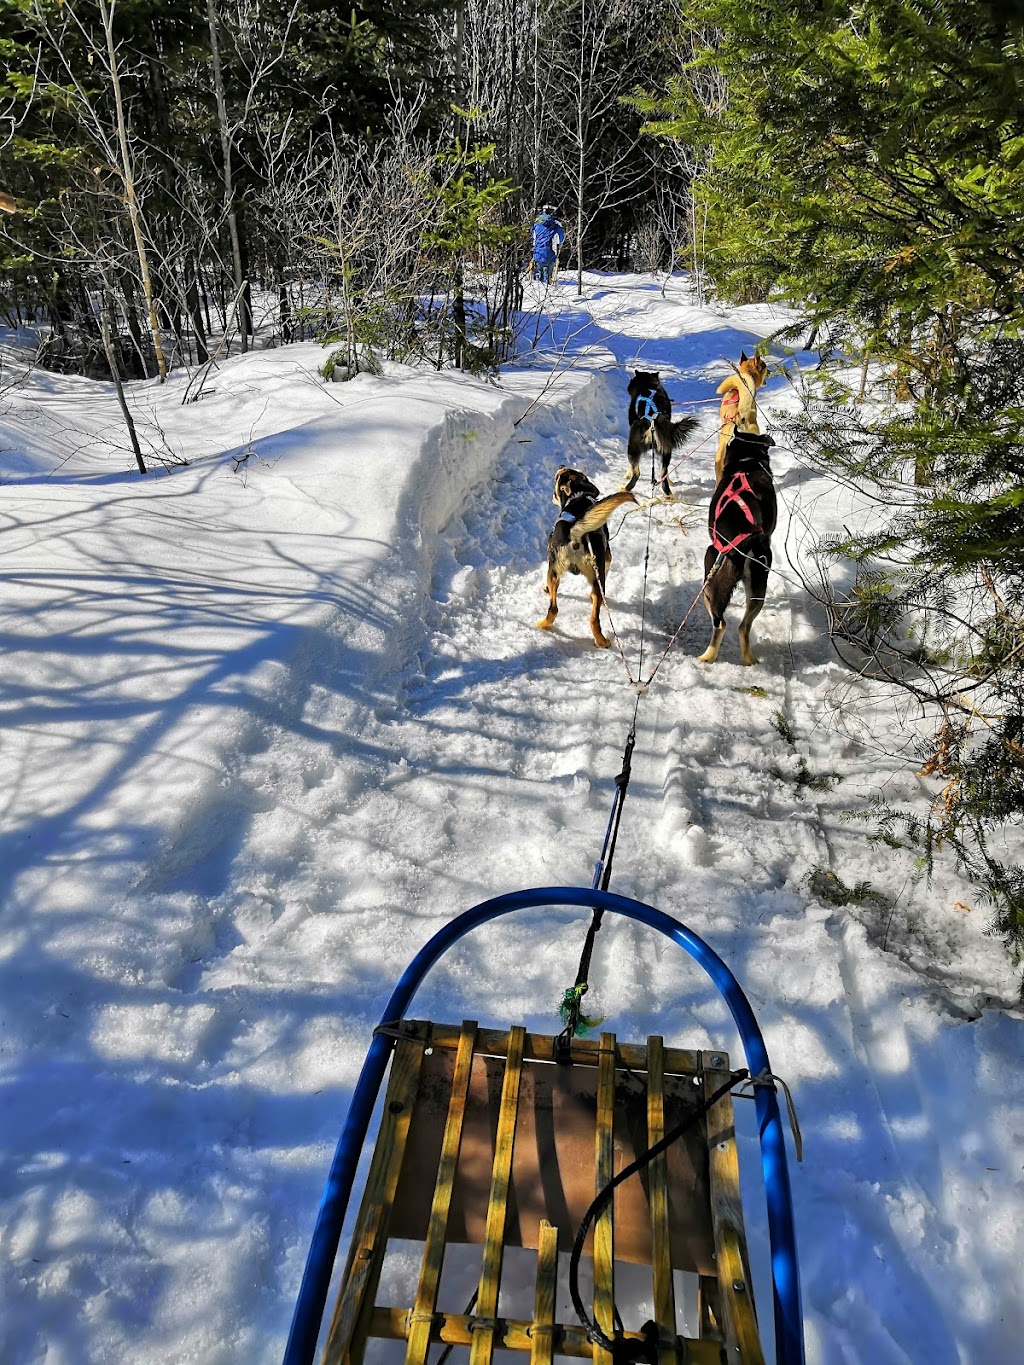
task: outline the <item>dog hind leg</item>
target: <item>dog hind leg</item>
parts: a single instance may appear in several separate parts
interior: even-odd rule
[[[725,632],[725,613],[738,579],[737,571],[731,560],[727,558],[720,563],[717,550],[712,546],[707,549],[705,556],[705,582],[703,592],[705,606],[712,620],[712,637],[706,650],[698,657],[698,661],[711,664],[716,662]]]
[[[595,645],[600,648],[609,648],[610,642],[602,632],[600,620],[600,609],[604,600],[603,579],[604,575],[596,573],[593,564],[588,563],[583,571],[591,587],[591,604],[590,625]]]
[[[549,607],[545,616],[536,623],[537,628],[544,630],[550,630],[553,626],[558,613],[557,594],[559,583],[559,574],[555,569],[549,566],[545,589],[549,598]]]
[[[758,664],[758,659],[752,652],[750,645],[750,633],[753,622],[762,610],[767,586],[768,574],[772,560],[770,546],[763,537],[758,537],[745,550],[750,557],[745,561],[743,580],[746,596],[746,608],[739,626],[739,635],[741,663],[748,666]]]
[[[713,617],[713,629],[711,641],[705,651],[698,657],[698,661],[710,664],[716,662],[721,643],[725,633],[725,625],[724,620]]]
[[[668,418],[659,417],[655,423],[652,435],[652,441],[660,456],[661,464],[661,472],[659,482],[667,499],[672,497],[668,474],[673,446],[671,424]]]
[[[629,435],[627,454],[629,472],[627,480],[622,486],[623,490],[631,491],[637,483],[640,473],[640,458],[644,445],[645,421],[641,419],[631,425]]]

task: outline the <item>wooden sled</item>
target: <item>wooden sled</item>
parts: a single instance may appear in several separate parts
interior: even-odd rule
[[[470,1365],[488,1365],[496,1348],[530,1353],[531,1365],[549,1365],[554,1356],[584,1357],[610,1365],[610,1353],[590,1343],[581,1324],[555,1321],[557,1253],[571,1251],[576,1231],[595,1195],[619,1171],[730,1079],[726,1054],[665,1049],[659,1036],[642,1045],[618,1044],[614,1034],[572,1042],[570,1066],[553,1062],[554,1039],[515,1027],[507,1033],[405,1021],[395,1029],[395,1048],[380,1129],[323,1358],[324,1365],[362,1365],[368,1337],[405,1340],[405,1365],[425,1365],[432,1341],[470,1348]],[[634,1262],[652,1267],[659,1361],[717,1365],[723,1359],[755,1365],[762,1363],[744,1236],[731,1098],[727,1094],[681,1139],[620,1187],[585,1247],[594,1260],[594,1317],[605,1332],[614,1333],[614,1262]],[[461,1314],[437,1310],[444,1251],[454,1242],[483,1246],[474,1310]],[[414,1303],[378,1305],[378,1282],[389,1238],[422,1243],[422,1260]],[[507,1245],[537,1251],[533,1318],[520,1320],[498,1313],[503,1257]],[[673,1270],[689,1271],[700,1278],[697,1334],[678,1337]]]
[[[343,1223],[381,1086],[390,1067],[380,1124],[322,1357],[323,1365],[362,1365],[371,1339],[404,1342],[405,1365],[426,1365],[432,1343],[469,1350],[469,1365],[490,1365],[495,1350],[528,1351],[532,1365],[549,1365],[556,1355],[589,1359],[600,1365],[760,1364],[763,1360],[746,1247],[730,1089],[737,1078],[724,1052],[666,1048],[658,1036],[632,1045],[604,1032],[599,1040],[575,1039],[555,1062],[556,1039],[517,1027],[502,1031],[410,1021],[404,1017],[420,983],[438,959],[473,928],[507,914],[540,907],[573,906],[626,916],[671,939],[702,966],[726,1001],[740,1035],[754,1092],[767,1213],[777,1365],[805,1365],[799,1279],[784,1133],[767,1051],[749,1004],[729,969],[707,944],[678,921],[650,906],[606,891],[561,887],[523,891],[486,901],[449,922],[420,950],[394,988],[363,1064],[330,1170],[294,1312],[283,1365],[314,1365]],[[654,1312],[650,1320],[629,1331],[616,1319],[615,1269],[630,1263],[650,1268]],[[418,1244],[418,1285],[401,1303],[377,1302],[386,1252],[391,1241]],[[596,1191],[689,1119],[686,1131],[617,1187],[582,1240]],[[529,1248],[514,1255],[517,1272],[529,1261],[533,1303],[511,1311],[502,1274],[506,1248]],[[473,1282],[470,1304],[442,1302],[446,1260]],[[578,1322],[557,1309],[559,1254],[572,1251],[569,1286]],[[696,1276],[696,1307],[683,1335],[676,1272]],[[589,1310],[574,1276],[582,1255],[592,1260],[594,1290]]]

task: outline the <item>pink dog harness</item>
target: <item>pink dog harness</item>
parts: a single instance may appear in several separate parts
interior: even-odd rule
[[[754,492],[744,472],[737,471],[719,497],[715,506],[711,532],[712,546],[722,555],[727,555],[759,530],[759,524],[743,495],[747,494],[756,499]],[[724,508],[731,503],[735,503],[739,506],[752,529],[739,535],[730,542],[724,542],[718,533],[718,521]]]

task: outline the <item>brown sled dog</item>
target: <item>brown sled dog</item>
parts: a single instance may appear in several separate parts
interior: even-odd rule
[[[748,359],[742,351],[737,371],[721,382],[715,392],[723,395],[720,410],[720,420],[721,424],[715,462],[716,481],[720,481],[724,466],[726,449],[732,437],[737,431],[759,434],[755,396],[755,390],[764,384],[768,372],[766,363],[757,355]]]
[[[684,417],[673,423],[671,419],[671,400],[660,381],[660,372],[634,371],[634,377],[629,381],[628,392],[630,397],[628,455],[629,474],[623,489],[631,490],[639,479],[641,454],[644,448],[653,448],[661,456],[661,472],[659,483],[667,497],[672,495],[667,474],[672,453],[697,425],[697,418],[690,416]]]
[[[619,506],[636,501],[632,493],[623,490],[600,499],[598,488],[580,471],[561,466],[555,476],[553,502],[562,509],[548,540],[548,563],[546,589],[550,604],[546,615],[536,623],[539,629],[550,630],[558,613],[557,595],[560,578],[566,572],[583,575],[590,585],[592,606],[590,624],[595,644],[602,649],[610,646],[600,627],[600,607],[604,600],[607,570],[611,561],[610,542],[606,524],[608,517]]]
[[[727,446],[724,470],[713,495],[709,512],[709,532],[712,543],[705,552],[703,596],[713,627],[711,642],[698,661],[715,663],[725,631],[725,613],[736,586],[742,581],[746,596],[746,608],[739,627],[741,662],[746,666],[758,662],[750,647],[750,629],[763,605],[772,558],[771,539],[777,520],[776,496],[769,460],[769,449],[774,443],[770,436],[737,431]]]

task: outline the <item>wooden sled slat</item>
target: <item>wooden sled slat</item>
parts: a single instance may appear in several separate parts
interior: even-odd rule
[[[525,1036],[525,1029],[517,1027],[510,1031],[507,1057],[500,1104],[492,1177],[488,1200],[483,1255],[476,1310],[478,1330],[474,1333],[469,1365],[490,1365],[493,1352],[495,1331],[493,1324],[497,1314],[507,1212]]]
[[[616,1063],[616,1039],[613,1033],[601,1033],[599,1046],[598,1085],[595,1142],[595,1171],[594,1194],[599,1193],[614,1177],[614,1126]],[[593,1256],[594,1266],[594,1291],[593,1310],[596,1323],[606,1335],[613,1336],[615,1329],[614,1270],[614,1203],[612,1198],[595,1220]],[[594,1359],[596,1365],[613,1365],[610,1353],[595,1346]]]
[[[425,1365],[443,1261],[448,1220],[462,1134],[477,1027],[475,1021],[465,1021],[461,1028],[455,1064],[451,1094],[429,1224],[426,1235],[423,1259],[406,1352],[406,1365]]]
[[[651,1164],[649,1170],[649,1195],[653,1253],[652,1262],[654,1310],[660,1341],[668,1341],[674,1338],[676,1331],[675,1299],[669,1233],[669,1200],[666,1158],[662,1153]],[[648,1145],[653,1146],[663,1138],[666,1130],[664,1110],[664,1050],[662,1037],[653,1036],[648,1039],[647,1052],[648,1086]],[[673,1365],[676,1353],[672,1349],[662,1346],[659,1351],[659,1365]]]
[[[385,1102],[384,1113],[350,1250],[344,1278],[345,1293],[339,1295],[324,1354],[324,1365],[339,1365],[347,1359],[358,1365],[369,1328],[369,1321],[388,1237],[388,1224],[398,1184],[424,1050],[417,1039],[402,1040],[397,1045]]]
[[[431,1341],[454,1346],[471,1346],[476,1318],[469,1316],[439,1312],[435,1317]],[[498,1317],[495,1324],[495,1348],[523,1352],[531,1351],[535,1324],[527,1320]],[[591,1360],[594,1348],[579,1323],[554,1325],[555,1356]],[[407,1309],[378,1307],[373,1312],[371,1337],[393,1340],[406,1340],[409,1315]],[[685,1365],[722,1365],[722,1348],[719,1342],[686,1339]],[[626,1339],[643,1340],[640,1332],[626,1331]]]
[[[752,1287],[746,1253],[732,1099],[727,1093],[710,1110],[706,1119],[712,1218],[718,1268],[717,1277],[722,1328],[729,1358],[740,1358],[746,1365],[764,1365],[756,1321]],[[708,1096],[729,1080],[728,1059],[723,1054],[704,1052],[703,1091]]]
[[[664,1052],[665,1071],[675,1075],[697,1075],[701,1066],[701,1051],[668,1047]],[[553,1036],[526,1032],[524,1044],[524,1061],[539,1061],[554,1062],[554,1040]],[[508,1047],[508,1031],[478,1029],[476,1052],[481,1055],[505,1057]],[[588,1038],[573,1038],[569,1049],[572,1065],[598,1067],[600,1046],[599,1040]],[[642,1045],[621,1042],[617,1043],[619,1066],[634,1072],[644,1072],[647,1066],[647,1047]],[[416,1026],[429,1032],[431,1047],[455,1050],[459,1040],[459,1028],[449,1025],[431,1024]]]
[[[553,1365],[558,1254],[557,1230],[545,1220],[541,1226],[534,1308],[534,1319],[529,1332],[531,1343],[531,1365]]]
[[[608,1336],[616,1335],[615,1264],[630,1259],[651,1266],[660,1365],[729,1361],[763,1365],[744,1239],[731,1099],[726,1095],[704,1118],[701,1100],[729,1079],[726,1055],[665,1048],[657,1036],[643,1046],[618,1043],[614,1034],[573,1042],[571,1066],[552,1063],[554,1039],[522,1029],[480,1030],[471,1020],[460,1027],[406,1022],[395,1026],[396,1043],[380,1129],[324,1355],[324,1365],[361,1365],[368,1336],[406,1341],[406,1365],[428,1365],[431,1342],[469,1347],[469,1365],[492,1365],[495,1350],[530,1352],[530,1365],[552,1365],[557,1356],[591,1359],[598,1365],[611,1365],[611,1353],[592,1345],[579,1322],[557,1322],[558,1251],[570,1248],[594,1192],[689,1114],[695,1115],[685,1136],[619,1188],[595,1221],[590,1247],[594,1271],[594,1318]],[[439,1309],[439,1291],[448,1248],[459,1242],[482,1247],[475,1306],[461,1314]],[[423,1244],[417,1286],[406,1307],[375,1304],[389,1237]],[[532,1321],[499,1315],[505,1249],[511,1245],[536,1249]],[[698,1341],[678,1336],[674,1269],[698,1276]]]

